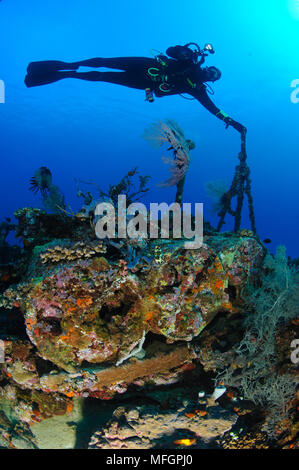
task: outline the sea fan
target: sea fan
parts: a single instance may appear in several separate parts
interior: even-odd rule
[[[63,195],[58,187],[52,184],[52,175],[50,170],[46,167],[42,167],[35,171],[34,176],[31,178],[30,183],[31,184],[30,189],[36,194],[40,191],[42,197],[42,201],[46,209],[51,212],[55,213],[65,209],[65,204]]]
[[[48,211],[52,213],[56,213],[61,211],[61,210],[65,209],[65,202],[63,194],[60,191],[59,187],[55,185],[51,185],[48,192],[46,192],[43,196],[43,204]]]
[[[30,180],[30,190],[34,192],[35,194],[39,191],[41,192],[43,196],[48,192],[52,184],[52,178],[51,171],[46,167],[42,167],[37,170],[36,171],[34,175]]]
[[[205,190],[208,197],[212,199],[213,203],[211,211],[213,214],[217,214],[222,208],[223,204],[223,198],[225,194],[226,194],[228,190],[228,183],[222,180],[216,180],[214,181],[210,181],[205,184]]]
[[[170,166],[171,177],[166,181],[157,185],[160,187],[167,187],[177,185],[185,176],[188,170],[190,162],[190,149],[194,145],[191,141],[187,141],[182,130],[176,121],[168,119],[165,122],[161,121],[151,125],[149,129],[145,131],[144,138],[152,143],[155,147],[159,147],[166,143],[170,144],[169,151],[173,150],[173,158],[166,157],[162,157],[163,161]]]

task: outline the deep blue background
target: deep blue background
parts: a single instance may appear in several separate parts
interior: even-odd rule
[[[248,155],[251,168],[258,230],[261,238],[272,238],[271,251],[278,244],[285,244],[289,255],[298,257],[298,140],[299,106],[290,101],[292,79],[299,79],[299,4],[298,0],[226,0],[153,0],[148,3],[135,0],[105,2],[98,0],[3,0],[0,4],[0,77],[6,84],[6,103],[0,105],[1,204],[0,219],[11,215],[15,209],[29,205],[41,207],[40,200],[28,190],[29,180],[37,168],[44,165],[52,170],[54,182],[63,189],[68,203],[77,211],[80,201],[76,196],[74,178],[96,181],[104,189],[111,183],[117,183],[126,172],[138,165],[141,174],[152,174],[151,190],[144,202],[172,202],[176,188],[160,189],[154,185],[168,178],[167,167],[161,162],[162,150],[153,148],[141,138],[145,128],[160,119],[174,118],[197,145],[186,182],[185,202],[205,202],[205,216],[215,223],[216,219],[209,215],[210,202],[203,187],[207,181],[223,179],[230,183],[239,150],[239,135],[232,127],[228,130],[196,101],[187,101],[178,96],[156,99],[155,104],[144,102],[144,92],[114,85],[69,79],[47,86],[27,89],[23,83],[26,67],[30,61],[49,59],[72,61],[93,57],[132,56],[151,56],[151,48],[165,51],[168,46],[195,41],[201,45],[210,40],[217,53],[208,59],[207,65],[215,65],[222,70],[222,80],[215,84],[215,104],[248,127]],[[249,226],[245,215],[243,226]]]

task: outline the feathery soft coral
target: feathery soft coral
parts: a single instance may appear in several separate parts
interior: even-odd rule
[[[171,146],[167,149],[173,151],[173,158],[163,157],[162,158],[165,163],[170,165],[170,171],[171,175],[168,180],[158,185],[160,187],[167,187],[177,185],[185,176],[188,170],[190,162],[190,147],[188,141],[186,140],[183,132],[179,125],[173,120],[167,119],[165,122],[161,121],[152,125],[144,134],[144,138],[149,141],[155,146],[159,147],[168,142]]]

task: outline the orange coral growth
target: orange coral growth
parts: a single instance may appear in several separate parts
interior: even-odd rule
[[[194,418],[195,416],[195,414],[193,413],[185,413],[185,416],[189,418]]]
[[[194,363],[187,363],[182,366],[182,370],[186,371],[190,371],[195,369],[195,367],[196,367]]]
[[[73,404],[72,402],[68,402],[67,404],[66,413],[70,413],[73,409]]]
[[[216,271],[221,272],[223,272],[223,270],[224,272],[223,267],[221,263],[218,259],[217,260],[216,258],[214,263]]]
[[[84,308],[87,307],[93,303],[93,301],[91,297],[85,297],[77,299],[77,304],[80,308]]]
[[[25,322],[28,329],[29,330],[31,331],[33,327],[36,322],[36,320],[32,318],[29,318],[25,319]]]
[[[218,289],[222,289],[224,285],[224,281],[222,280],[217,280],[215,283],[216,288]]]
[[[67,313],[72,314],[76,309],[76,307],[74,306],[69,306],[69,304],[65,304],[65,308]]]
[[[231,302],[226,302],[222,303],[221,307],[228,310],[232,310],[233,308],[233,307]]]
[[[183,445],[188,446],[193,445],[196,441],[196,439],[182,439],[174,441],[174,444],[177,445]]]
[[[60,336],[60,338],[62,341],[66,341],[71,339],[72,338],[72,334],[75,333],[75,328],[70,328],[66,334],[62,336]]]
[[[146,321],[152,320],[150,319],[152,318],[154,313],[151,311],[149,312],[148,313],[145,318],[145,322]]]

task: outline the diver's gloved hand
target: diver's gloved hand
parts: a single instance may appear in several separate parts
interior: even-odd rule
[[[245,126],[244,126],[238,122],[229,117],[227,117],[223,120],[226,124],[226,128],[229,128],[227,127],[231,126],[235,129],[242,134],[246,134],[247,130]]]

